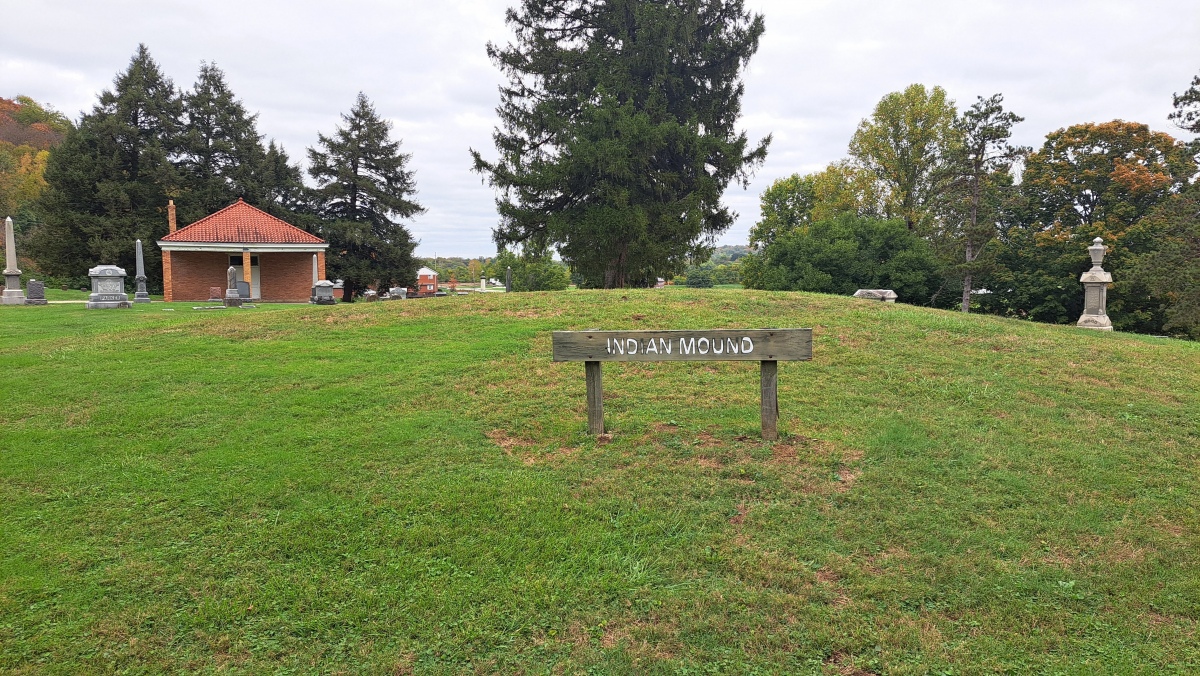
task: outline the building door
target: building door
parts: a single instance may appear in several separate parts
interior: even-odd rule
[[[251,297],[254,299],[261,299],[259,256],[251,256]],[[235,270],[237,280],[244,281],[244,270],[242,256],[230,256],[230,264]]]

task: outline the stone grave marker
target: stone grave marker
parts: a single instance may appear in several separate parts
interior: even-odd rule
[[[86,308],[91,309],[107,309],[128,308],[132,307],[125,290],[124,282],[126,274],[125,269],[110,265],[101,265],[90,269],[88,274],[91,280],[92,290]]]
[[[30,279],[27,285],[25,305],[46,305],[47,301],[45,297],[45,286],[43,282],[36,280]]]

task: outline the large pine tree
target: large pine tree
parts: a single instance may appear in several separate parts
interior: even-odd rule
[[[739,75],[757,48],[764,26],[762,17],[745,10],[743,0],[524,0],[506,14],[516,40],[503,48],[489,43],[488,54],[508,78],[497,111],[502,121],[493,138],[500,157],[493,163],[473,149],[474,166],[499,193],[497,204],[501,220],[493,235],[499,246],[522,244],[538,251],[553,246],[587,285],[606,288],[642,285],[683,270],[690,257],[704,257],[713,239],[731,226],[735,215],[720,201],[730,181],[748,182],[748,171],[765,160],[769,136],[749,151],[746,134],[736,130],[744,88]]]
[[[273,142],[265,147],[257,128],[257,114],[250,114],[229,88],[222,71],[213,64],[204,63],[201,67],[196,83],[183,97],[185,120],[177,163],[182,181],[178,202],[180,220],[185,223],[196,220],[230,204],[239,197],[277,215],[285,215],[295,204],[302,181],[299,167],[289,163],[286,154]]]
[[[182,101],[172,81],[163,74],[145,46],[140,44],[127,69],[115,78],[113,89],[102,92],[92,112],[85,115],[50,157],[45,174],[47,185],[40,202],[41,222],[30,235],[30,253],[41,269],[54,276],[82,278],[90,266],[115,263],[132,271],[134,264],[134,240],[152,241],[166,234],[165,204],[178,179],[170,158],[179,144]],[[160,269],[158,249],[150,245],[145,248],[147,272]],[[152,273],[151,279],[162,284]]]
[[[324,220],[319,230],[329,243],[328,276],[343,279],[345,300],[352,300],[355,293],[371,284],[409,286],[416,282],[417,263],[412,254],[416,244],[405,226],[398,222],[424,212],[424,208],[412,199],[416,191],[414,173],[406,168],[412,155],[399,152],[400,142],[390,140],[391,123],[380,118],[368,98],[360,92],[351,111],[341,116],[345,126],[339,126],[332,136],[318,135],[320,149],[308,148],[309,174],[318,183],[314,193],[318,211]]]

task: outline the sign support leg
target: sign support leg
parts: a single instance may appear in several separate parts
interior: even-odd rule
[[[603,406],[603,393],[601,371],[601,361],[585,361],[587,399],[588,405],[588,434],[598,435],[604,433]]]
[[[761,400],[760,404],[761,418],[761,433],[764,440],[773,441],[778,439],[777,425],[778,417],[777,386],[777,361],[769,361],[765,360],[760,362],[761,370],[760,378],[761,384]]]

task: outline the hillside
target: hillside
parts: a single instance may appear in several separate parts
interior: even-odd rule
[[[471,296],[331,307],[289,306],[207,313],[157,303],[127,311],[93,312],[79,306],[0,307],[0,359],[5,364],[0,454],[0,672],[195,671],[409,673],[923,673],[1036,672],[1153,673],[1200,670],[1200,345],[818,295],[677,289]],[[782,442],[758,441],[758,368],[752,363],[607,364],[604,368],[608,438],[587,437],[583,365],[550,363],[550,330],[571,329],[762,327],[813,326],[815,359],[778,368]]]

